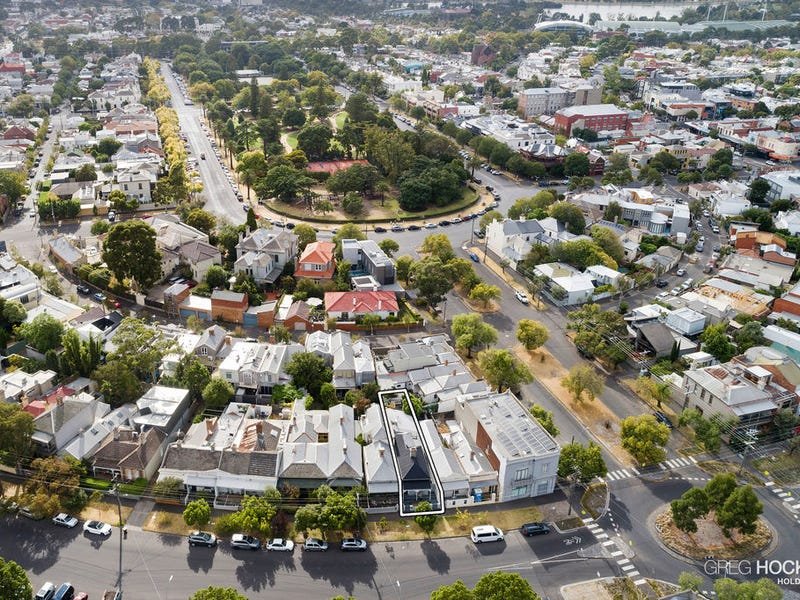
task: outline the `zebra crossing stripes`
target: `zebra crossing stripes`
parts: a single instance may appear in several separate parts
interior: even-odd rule
[[[680,468],[693,466],[697,464],[697,460],[693,457],[679,457],[677,458],[663,461],[657,465],[662,471]],[[633,466],[628,468],[618,469],[607,473],[605,477],[598,478],[602,481],[617,481],[634,477],[639,476],[640,472]]]

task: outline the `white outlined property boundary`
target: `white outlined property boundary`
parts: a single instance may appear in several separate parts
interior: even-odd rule
[[[440,515],[445,513],[445,502],[443,486],[440,479],[425,437],[422,432],[417,417],[413,408],[409,411],[415,427],[421,446],[425,453],[425,458],[429,466],[429,472],[436,489],[440,508],[434,510],[421,512],[408,512],[404,511],[403,490],[403,484],[399,469],[394,440],[394,431],[391,427],[386,410],[384,398],[396,399],[401,407],[404,399],[408,406],[413,407],[407,390],[388,390],[379,392],[379,405],[384,426],[386,430],[390,453],[398,484],[399,514],[403,517],[410,517],[426,515]]]

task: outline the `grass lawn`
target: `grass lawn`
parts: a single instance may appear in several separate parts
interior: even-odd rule
[[[296,132],[292,132],[287,134],[286,139],[288,144],[292,149],[296,149],[298,144],[297,139],[297,134]]]
[[[424,219],[457,212],[466,209],[476,202],[479,194],[467,187],[462,191],[462,198],[456,202],[447,205],[442,207],[432,207],[424,211],[418,212],[410,212],[400,209],[398,204],[397,214],[397,218],[404,219]]]
[[[334,119],[337,131],[341,129],[344,125],[346,120],[348,117],[348,113],[345,111],[341,111],[336,115]]]
[[[753,461],[753,465],[766,476],[781,485],[793,485],[800,482],[800,453],[790,454],[785,451],[781,453],[773,456],[769,456]]]

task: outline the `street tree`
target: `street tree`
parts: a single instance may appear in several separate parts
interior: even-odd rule
[[[308,352],[294,353],[285,368],[285,372],[292,377],[292,383],[298,389],[304,389],[314,398],[318,397],[321,385],[326,382],[331,382],[333,374],[331,368],[326,365],[324,359],[313,353]]]
[[[534,403],[530,408],[530,413],[549,434],[554,437],[558,436],[560,432],[554,422],[553,413]]]
[[[211,521],[211,507],[204,498],[191,501],[187,504],[182,514],[184,522],[190,527],[195,527],[201,530]]]
[[[235,391],[232,385],[225,380],[219,377],[212,377],[202,391],[202,397],[207,407],[216,408],[221,408],[226,406],[233,397]]]
[[[271,523],[277,512],[277,506],[265,496],[245,495],[242,500],[240,510],[230,515],[231,522],[241,531],[244,531],[256,533],[266,537],[270,536],[272,528]]]
[[[117,223],[110,229],[104,242],[102,258],[120,283],[127,278],[133,279],[143,290],[149,289],[154,283],[160,279],[162,273],[161,262],[161,254],[156,245],[156,231],[142,220],[133,219]]]
[[[782,589],[772,580],[767,578],[762,578],[755,581],[749,581],[737,582],[736,580],[728,578],[719,578],[714,581],[714,589],[717,600],[781,600],[785,597]]]
[[[501,392],[505,389],[517,390],[521,384],[532,382],[533,377],[528,368],[514,357],[507,349],[489,349],[481,352],[478,356],[478,366],[490,386]]]
[[[535,350],[544,345],[547,341],[549,337],[549,330],[541,323],[537,321],[529,319],[523,319],[518,322],[516,335],[519,342],[529,351]]]
[[[226,588],[211,586],[197,591],[191,596],[190,600],[248,600],[248,598],[240,593],[234,588]]]
[[[63,323],[48,313],[42,312],[32,320],[17,327],[18,335],[25,339],[30,346],[43,353],[56,348],[60,345],[64,329]]]
[[[585,446],[577,442],[572,442],[562,447],[558,468],[558,476],[562,478],[574,477],[577,481],[587,482],[596,477],[602,477],[606,475],[607,469],[600,447],[592,442]]]
[[[736,529],[743,534],[751,534],[755,532],[758,520],[763,511],[763,505],[750,485],[746,485],[735,488],[721,507],[716,510],[716,520],[726,536],[730,536],[730,530]]]
[[[29,600],[33,597],[33,592],[31,584],[25,571],[20,565],[11,560],[5,560],[0,557],[0,597],[10,600]]]
[[[80,477],[85,474],[85,469],[81,463],[72,457],[65,459],[58,457],[36,458],[31,464],[31,474],[28,479],[25,488],[26,494],[32,496],[49,496],[55,499],[54,503],[48,505],[48,512],[54,507],[63,509],[72,512],[81,512],[88,501],[87,493],[80,487]],[[51,516],[41,511],[42,516]]]
[[[566,376],[562,378],[561,383],[570,393],[576,403],[583,403],[585,394],[589,401],[593,400],[602,393],[604,386],[604,377],[599,374],[592,366],[584,364],[579,364],[571,368]]]
[[[699,338],[703,344],[702,349],[715,357],[721,363],[726,363],[733,357],[736,351],[736,346],[730,342],[726,331],[728,322],[724,321],[719,323],[708,325]]]
[[[689,590],[698,591],[703,582],[703,578],[699,574],[692,572],[684,571],[679,574],[678,581],[678,585],[682,591],[685,590]]]
[[[498,338],[497,330],[489,324],[484,321],[480,314],[474,313],[464,313],[453,317],[451,329],[457,348],[462,349],[467,351],[467,356],[472,357],[471,353],[474,348],[494,344]]]
[[[479,229],[482,233],[486,233],[486,228],[494,221],[503,221],[503,214],[496,210],[491,210],[481,216],[479,220]]]
[[[454,583],[442,585],[431,593],[430,600],[476,600],[472,591],[460,580],[456,580]]]
[[[507,600],[512,598],[516,600],[541,600],[540,596],[531,588],[530,584],[517,573],[506,571],[490,571],[480,578],[473,589],[473,593],[476,600]]]
[[[438,258],[441,262],[446,263],[456,256],[449,238],[446,234],[431,234],[426,237],[419,249],[421,253],[430,255],[433,257]]]
[[[669,400],[671,396],[671,388],[669,384],[665,382],[656,380],[646,376],[640,376],[634,383],[634,388],[639,395],[646,399],[656,403],[658,409],[662,408],[662,403]]]
[[[470,300],[482,303],[483,307],[487,308],[492,300],[500,299],[501,293],[500,287],[485,283],[479,283],[470,290],[469,295]]]
[[[13,171],[4,170],[0,172],[0,196],[5,195],[12,204],[17,202],[21,197],[27,193],[26,179],[24,173]]]
[[[671,502],[671,511],[673,522],[678,529],[687,533],[693,533],[697,531],[696,520],[703,517],[709,512],[709,504],[706,492],[701,488],[691,488],[679,498]]]
[[[683,410],[678,421],[680,425],[687,425],[691,427],[695,434],[695,440],[701,444],[706,451],[715,453],[719,450],[721,443],[721,437],[723,430],[732,424],[732,420],[725,418],[718,414],[714,414],[707,417],[701,414],[697,409],[691,408]]]
[[[623,419],[621,426],[621,446],[630,453],[633,458],[642,465],[647,465],[659,462],[665,458],[666,454],[664,447],[668,440],[670,431],[667,426],[658,422],[653,415],[646,414],[637,416],[631,416]]]
[[[428,515],[419,515],[414,517],[415,522],[429,538],[430,537],[439,519],[439,516],[434,514],[430,514]],[[416,506],[414,510],[418,513],[423,512],[430,512],[433,508],[430,502],[426,501],[421,501]]]
[[[716,475],[706,484],[705,489],[709,504],[710,510],[717,510],[723,506],[738,485],[734,473],[721,473]]]

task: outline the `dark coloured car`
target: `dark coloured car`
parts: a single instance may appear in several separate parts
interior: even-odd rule
[[[473,252],[471,252],[470,251],[469,256],[472,261],[477,263],[480,262],[478,255]]]
[[[53,597],[53,600],[74,600],[75,591],[73,586],[69,583],[62,583],[56,591]]]
[[[438,223],[440,225],[438,226],[444,227],[448,226],[451,224],[449,220],[443,220]]]
[[[663,279],[658,279],[660,280],[657,280],[655,285],[659,288],[663,288],[668,286],[668,281]]]
[[[550,533],[550,527],[546,523],[538,522],[533,522],[524,524],[520,528],[520,533],[525,536],[528,537],[539,535],[548,534]]]
[[[671,420],[667,415],[660,411],[655,411],[653,414],[658,422],[664,424],[670,429],[674,429],[674,425]]]
[[[88,295],[92,292],[91,291],[89,287],[81,284],[81,285],[76,286],[76,290],[78,294],[83,295]]]
[[[286,223],[286,228],[290,230],[295,228],[295,223],[289,222]]]
[[[378,226],[374,228],[374,231],[377,233],[383,233],[387,232],[387,229],[384,227]]]
[[[418,225],[412,224],[413,225],[409,225],[407,229],[410,231],[417,231],[421,229],[422,228]]]

